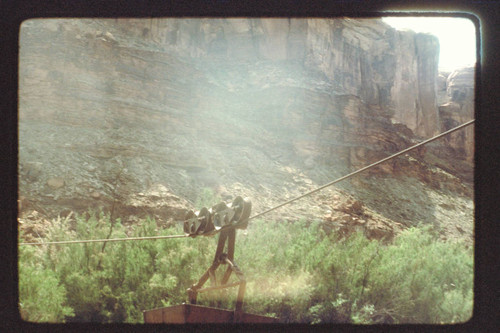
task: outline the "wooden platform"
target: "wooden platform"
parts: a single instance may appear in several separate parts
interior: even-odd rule
[[[234,311],[214,308],[191,304],[183,304],[174,306],[143,311],[144,321],[146,323],[164,323],[175,324],[198,323],[233,323]],[[280,321],[276,318],[269,317],[245,313],[242,313],[240,323],[277,323]]]

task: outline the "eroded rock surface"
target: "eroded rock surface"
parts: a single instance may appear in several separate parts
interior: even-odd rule
[[[22,197],[21,216],[35,210],[50,218],[68,211],[82,212],[90,208],[110,210],[113,205],[130,218],[148,213],[167,224],[180,218],[182,212],[193,207],[202,188],[211,188],[216,195],[229,199],[237,195],[252,197],[253,212],[259,212],[396,152],[468,118],[473,109],[469,72],[450,74],[446,84],[449,97],[440,98],[444,79],[438,80],[437,66],[438,44],[435,36],[397,31],[378,20],[274,19],[203,19],[31,20],[22,25],[20,56],[19,190]],[[417,179],[427,186],[441,198],[447,197],[443,191],[453,191],[458,197],[471,201],[473,135],[459,133],[431,149],[421,149],[370,171],[368,175],[374,179],[391,177],[397,183],[408,178]],[[427,204],[424,199],[414,207],[379,205],[377,192],[366,193],[366,182],[353,180],[320,194],[306,198],[266,217],[277,219],[321,219],[331,211],[331,196],[351,193],[366,209],[382,216],[378,225],[397,230],[396,222],[406,226],[432,222],[438,218],[431,210],[419,215],[418,211]],[[367,218],[364,228],[375,235],[377,227],[369,227],[373,221]],[[447,216],[465,218],[453,207]],[[346,225],[364,224],[353,220],[357,212],[348,213],[352,217]]]

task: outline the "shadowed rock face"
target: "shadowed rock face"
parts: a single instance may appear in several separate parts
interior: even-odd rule
[[[430,35],[396,31],[379,20],[273,19],[185,19],[33,20],[24,23],[21,30],[20,67],[19,152],[20,192],[30,204],[54,208],[54,212],[66,207],[73,209],[117,205],[138,215],[140,202],[152,202],[151,198],[136,200],[133,209],[128,203],[140,193],[147,193],[160,183],[170,191],[167,199],[176,203],[175,218],[182,215],[175,195],[193,202],[202,187],[211,187],[216,191],[256,197],[253,206],[256,211],[339,176],[407,147],[419,137],[428,137],[438,132],[460,113],[443,106],[438,113],[436,85],[439,48],[436,38]],[[446,146],[455,149],[473,144],[470,138],[450,140]],[[460,82],[457,75],[453,85],[448,84],[452,97]],[[466,154],[447,158],[470,158]],[[422,157],[424,152],[414,152],[413,156]],[[392,166],[379,172],[392,172]]]

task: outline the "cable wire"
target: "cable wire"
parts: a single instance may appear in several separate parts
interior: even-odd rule
[[[371,164],[351,173],[319,187],[304,194],[289,200],[278,205],[248,218],[253,219],[268,213],[274,210],[298,200],[302,198],[310,195],[334,184],[351,177],[376,166],[382,163],[401,155],[440,138],[463,128],[472,124],[475,120],[474,119],[463,124],[444,132],[401,151],[383,159]]]
[[[156,236],[134,237],[123,238],[105,239],[82,240],[66,241],[62,241],[44,242],[38,243],[34,242],[32,243],[19,243],[19,245],[41,245],[64,244],[71,244],[84,243],[107,242],[118,242],[122,241],[141,240],[167,239],[178,238],[182,238],[189,237],[189,235],[169,235],[167,236]]]
[[[351,177],[385,162],[408,152],[445,136],[461,129],[474,123],[475,119],[473,119],[456,127],[421,142],[417,144],[369,165],[355,171],[332,181],[317,188],[266,210],[253,216],[249,217],[249,220],[254,219],[286,205],[310,195],[341,181]],[[60,241],[36,243],[19,243],[19,245],[40,245],[63,244],[91,243],[98,242],[113,242],[137,240],[171,239],[172,238],[185,238],[190,236],[188,235],[171,235],[167,236],[157,236],[135,237],[124,238],[106,239],[84,240],[64,241]]]

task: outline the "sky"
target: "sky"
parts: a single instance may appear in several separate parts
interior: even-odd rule
[[[412,30],[416,32],[425,32],[430,33],[438,37],[440,44],[440,51],[439,70],[450,71],[463,66],[474,65],[476,61],[476,44],[475,27],[471,20],[463,18],[456,18],[444,17],[440,18],[434,17],[386,17],[382,20],[388,24],[399,30],[406,29]]]

